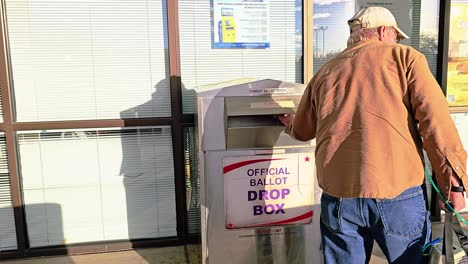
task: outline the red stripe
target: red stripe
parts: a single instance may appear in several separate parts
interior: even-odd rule
[[[310,211],[306,213],[302,215],[301,215],[288,219],[280,221],[270,223],[255,225],[251,227],[256,227],[274,225],[278,225],[291,223],[309,218],[313,216],[313,211]]]
[[[238,168],[252,164],[261,162],[279,160],[284,160],[283,159],[276,159],[264,159],[252,160],[244,161],[232,164],[224,167],[223,172],[224,170],[224,174],[225,174],[229,172]]]

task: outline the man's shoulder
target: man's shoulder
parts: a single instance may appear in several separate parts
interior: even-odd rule
[[[335,72],[342,67],[346,67],[346,60],[352,60],[357,57],[366,56],[364,57],[370,56],[373,52],[369,51],[374,51],[380,55],[387,53],[388,54],[385,50],[392,53],[394,56],[409,62],[420,56],[424,56],[421,52],[410,46],[402,44],[386,42],[377,41],[373,41],[360,46],[356,48],[351,47],[344,50],[338,53],[332,58],[322,65],[315,75],[319,80],[321,76],[328,76],[331,72]]]
[[[340,65],[337,61],[340,60],[335,56],[322,65],[318,70],[315,75],[317,80],[318,78],[322,76],[326,76],[331,72],[335,70],[335,72]]]
[[[417,50],[413,47],[408,45],[400,44],[396,44],[396,47],[402,50],[403,51],[413,54],[417,56],[418,55],[423,55],[422,53]]]
[[[385,42],[377,41],[379,42],[374,42],[367,45],[361,50],[359,52],[360,56],[361,55],[373,57],[378,56],[390,56],[397,60],[406,62],[406,64],[410,63],[416,59],[420,57],[424,57],[424,55],[413,47],[406,45],[397,43]]]
[[[382,42],[382,47],[380,48],[392,49],[394,52],[399,53],[403,55],[406,55],[406,57],[414,57],[423,56],[423,54],[417,50],[415,48],[408,45],[396,43],[388,43]]]

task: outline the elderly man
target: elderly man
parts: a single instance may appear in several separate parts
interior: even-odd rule
[[[467,186],[466,165],[467,157],[456,129],[450,117],[446,101],[440,88],[430,72],[424,56],[413,48],[398,44],[399,40],[408,37],[398,26],[390,11],[381,7],[371,7],[360,10],[348,21],[350,32],[348,47],[320,69],[308,85],[295,115],[286,115],[278,117],[287,127],[286,132],[295,138],[304,141],[316,138],[316,161],[318,182],[323,190],[321,201],[321,230],[325,263],[369,263],[374,240],[378,243],[390,263],[418,263],[424,261],[420,250],[431,237],[431,226],[422,187],[424,180],[424,167],[422,147],[426,150],[435,172],[438,184],[444,196],[448,197],[456,210],[464,209],[465,201],[462,192],[451,192],[451,186]]]

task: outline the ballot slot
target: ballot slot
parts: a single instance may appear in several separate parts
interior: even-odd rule
[[[226,114],[229,116],[242,116],[265,115],[290,114],[294,113],[300,101],[301,96],[279,96],[275,97],[267,96],[259,96],[255,97],[229,97],[225,98]]]
[[[265,114],[267,115],[264,115],[227,116],[226,149],[267,148],[284,147],[305,145],[309,143],[305,142],[301,142],[293,139],[285,133],[285,127],[277,117],[278,115]]]
[[[284,128],[284,126],[281,122],[277,117],[277,115],[247,115],[245,116],[229,116],[227,121],[227,125],[228,129],[231,128],[241,128],[262,127],[275,127],[279,126]]]

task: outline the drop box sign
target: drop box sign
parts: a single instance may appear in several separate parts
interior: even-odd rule
[[[225,157],[223,161],[226,229],[272,226],[311,223],[313,214],[314,176],[315,163],[313,153],[294,153],[292,154],[281,154],[233,157]]]

